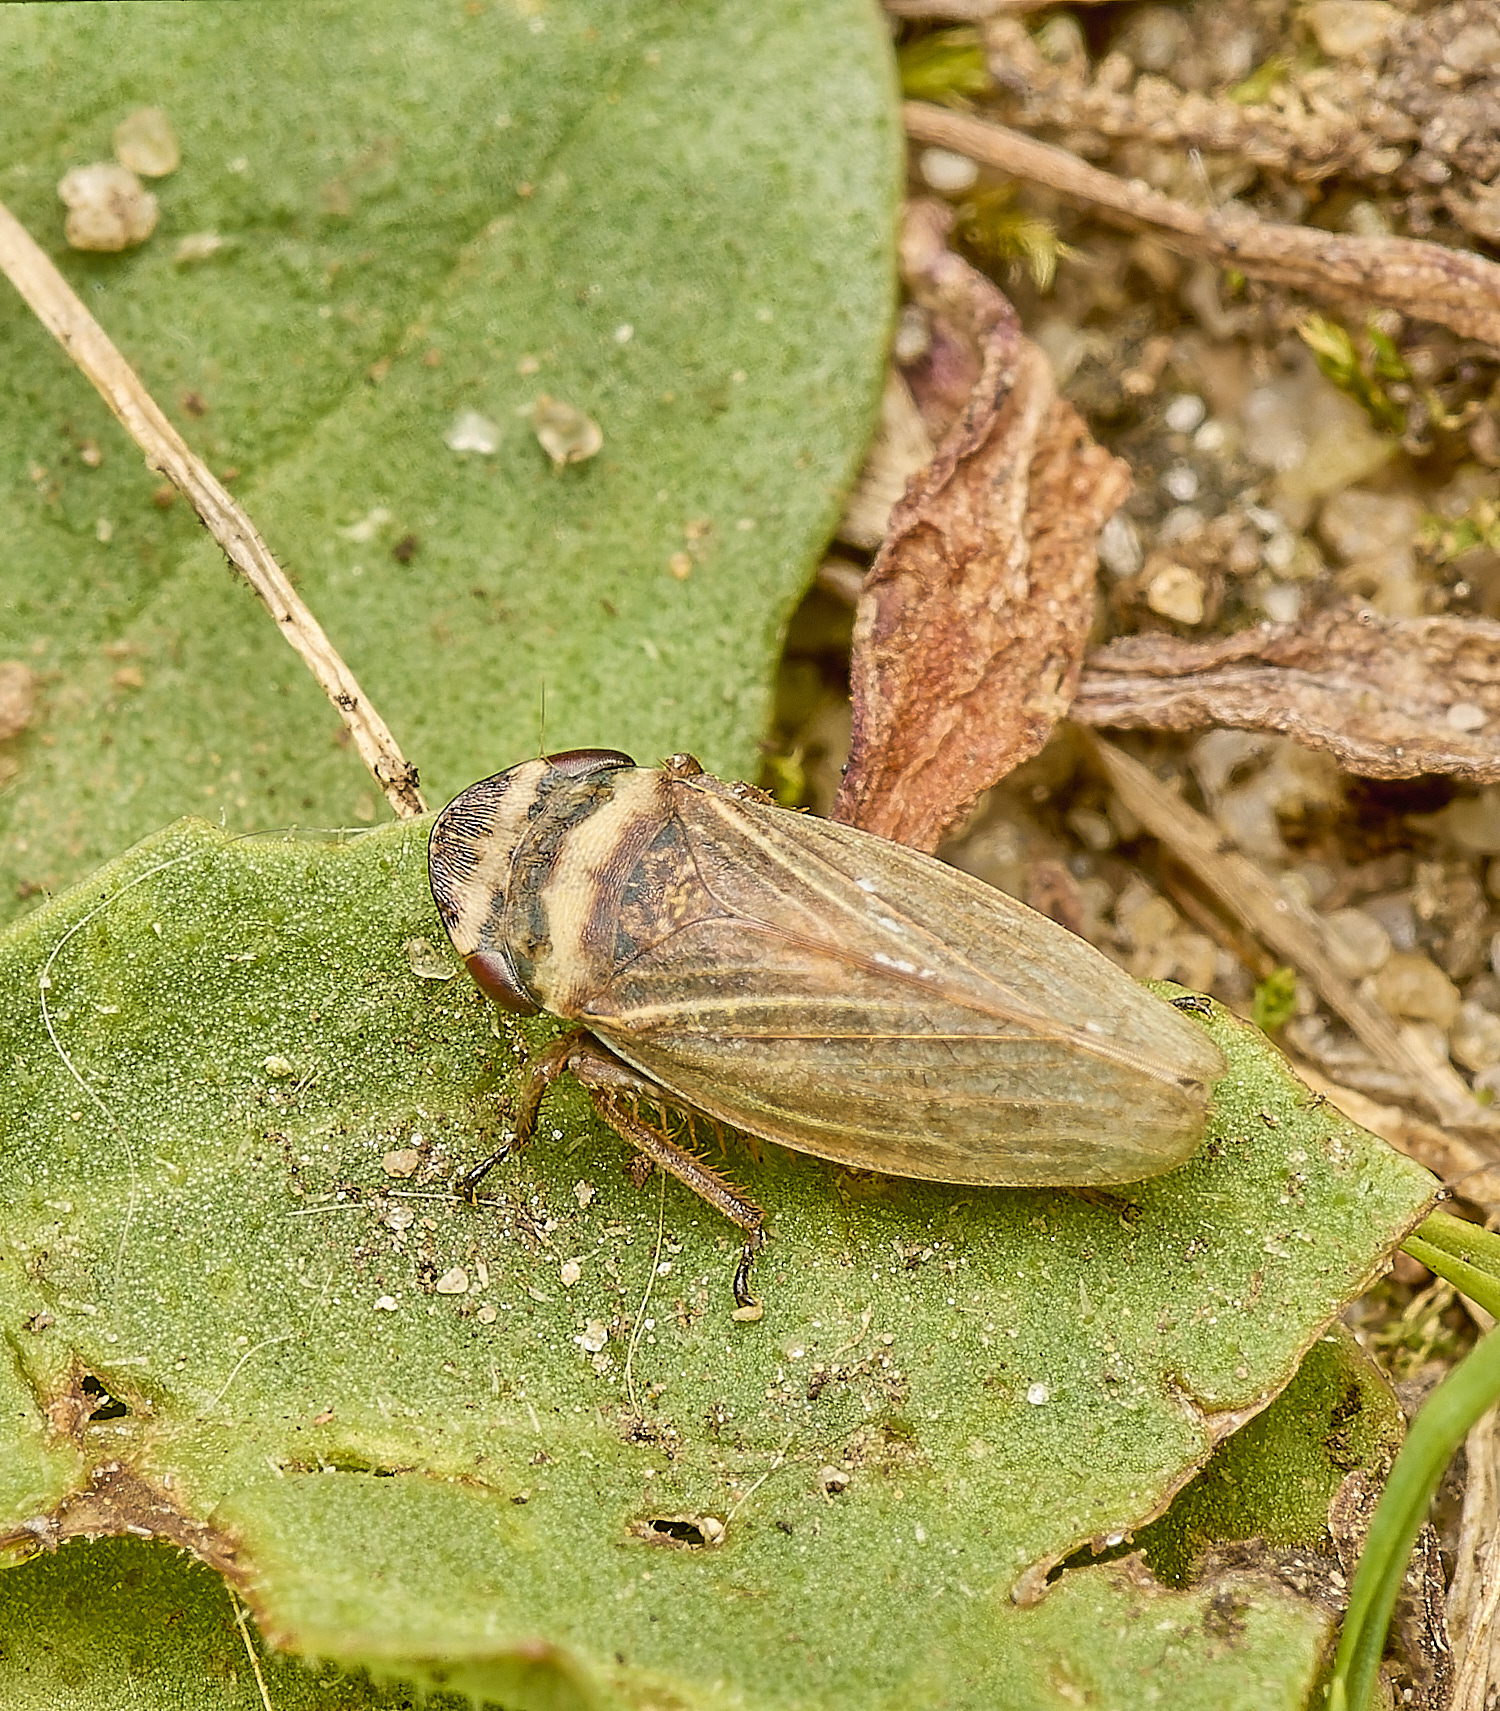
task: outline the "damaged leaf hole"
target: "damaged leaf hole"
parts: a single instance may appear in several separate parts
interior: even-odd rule
[[[90,1422],[103,1422],[127,1417],[130,1412],[128,1405],[117,1397],[94,1375],[86,1374],[81,1380],[79,1388],[82,1395],[91,1406],[87,1417]]]
[[[716,1547],[723,1543],[726,1533],[725,1523],[715,1515],[669,1514],[640,1517],[628,1524],[630,1536],[650,1545],[680,1550],[696,1550]]]
[[[290,1459],[278,1461],[277,1466],[280,1474],[319,1474],[348,1475],[381,1479],[394,1478],[420,1471],[417,1464],[380,1464],[349,1457],[320,1457],[315,1460]]]

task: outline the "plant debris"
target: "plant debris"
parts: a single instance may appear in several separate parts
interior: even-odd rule
[[[856,621],[852,667],[854,731],[850,763],[833,817],[930,851],[986,787],[1041,748],[1072,697],[1092,617],[1098,531],[1129,490],[1126,467],[1090,442],[1078,413],[1056,395],[1046,357],[1020,333],[1014,313],[996,288],[944,247],[951,216],[941,205],[918,203],[908,212],[903,239],[904,272],[916,300],[972,337],[983,358],[969,404],[892,514],[889,532],[864,586]]]
[[[1265,624],[1214,641],[1189,641],[1158,633],[1119,638],[1088,657],[1071,716],[1088,725],[1180,731],[1220,727],[1283,733],[1312,749],[1330,752],[1347,772],[1388,780],[1444,772],[1478,784],[1500,781],[1500,623],[1475,617],[1386,618],[1367,608],[1342,605],[1293,624]]]

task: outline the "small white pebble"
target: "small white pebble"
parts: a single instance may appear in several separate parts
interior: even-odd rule
[[[468,1292],[469,1286],[469,1276],[464,1268],[456,1266],[446,1271],[436,1282],[434,1286],[436,1293],[444,1295],[460,1295]]]
[[[392,1295],[383,1295],[374,1302],[375,1311],[396,1311],[398,1307],[398,1302]]]
[[[177,244],[173,257],[174,265],[180,267],[195,264],[209,259],[227,246],[229,241],[211,230],[186,235]]]
[[[68,245],[77,250],[106,253],[117,252],[144,242],[155,228],[159,214],[157,199],[145,190],[136,175],[126,167],[112,162],[96,163],[70,170],[58,184],[58,195],[70,210],[64,227]]]
[[[491,1304],[485,1304],[479,1308],[476,1314],[477,1321],[486,1325],[494,1323],[498,1316],[497,1309]]]
[[[1314,0],[1304,15],[1320,50],[1331,59],[1369,54],[1378,49],[1401,18],[1397,8],[1380,0]]]
[[[1181,503],[1185,503],[1197,497],[1200,484],[1197,471],[1187,464],[1177,464],[1168,470],[1163,478],[1163,485],[1171,497]]]
[[[1174,398],[1167,407],[1165,418],[1168,428],[1177,433],[1191,433],[1204,422],[1207,411],[1203,399],[1194,394],[1182,394]]]
[[[497,451],[500,441],[500,429],[496,423],[471,408],[458,412],[444,437],[444,441],[450,450],[460,453],[474,452],[483,455],[492,455]]]
[[[573,1340],[585,1353],[596,1354],[603,1350],[608,1340],[608,1332],[603,1323],[595,1319],[588,1322],[584,1332]]]
[[[425,938],[413,938],[406,941],[404,947],[413,975],[420,979],[445,982],[455,977],[457,970],[447,956],[438,950]]]
[[[585,461],[596,455],[604,443],[602,431],[592,418],[569,403],[543,394],[536,399],[531,414],[533,430],[539,443],[556,466]]]
[[[1158,546],[1166,546],[1174,541],[1195,535],[1203,529],[1206,521],[1201,511],[1190,505],[1182,504],[1174,507],[1164,518],[1157,531],[1156,541]]]
[[[1457,731],[1468,731],[1480,729],[1488,721],[1483,709],[1475,703],[1467,701],[1458,701],[1449,707],[1445,716],[1447,725]]]
[[[1204,423],[1194,434],[1192,443],[1195,450],[1210,454],[1223,450],[1228,441],[1228,433],[1224,424],[1213,419]]]
[[[560,1270],[560,1281],[564,1287],[571,1288],[578,1282],[581,1276],[581,1267],[577,1260],[570,1259],[562,1263]]]
[[[1030,1385],[1026,1393],[1026,1399],[1029,1404],[1039,1406],[1047,1403],[1050,1399],[1050,1390],[1046,1384],[1038,1382]]]
[[[1273,623],[1293,623],[1300,615],[1303,597],[1302,590],[1294,584],[1274,583],[1266,587],[1261,596],[1261,605],[1267,616]]]
[[[390,1151],[382,1156],[382,1168],[387,1175],[400,1178],[411,1177],[416,1171],[420,1162],[420,1155],[416,1149],[408,1147]]]
[[[143,177],[162,177],[174,172],[180,163],[180,150],[168,117],[161,108],[147,107],[131,112],[114,130],[113,141],[116,158],[125,167]]]
[[[915,363],[930,350],[932,334],[927,315],[917,304],[907,303],[902,309],[898,317],[892,348],[892,355],[897,364],[904,367]]]
[[[919,173],[928,187],[941,193],[959,193],[972,187],[979,175],[978,165],[967,157],[948,150],[933,147],[923,150],[918,161]]]
[[[1351,907],[1335,910],[1324,919],[1329,936],[1329,952],[1338,971],[1348,979],[1358,979],[1377,973],[1393,953],[1389,935],[1379,921],[1362,909]]]
[[[1137,573],[1143,564],[1143,553],[1138,534],[1132,521],[1122,512],[1116,512],[1105,524],[1101,532],[1098,549],[1100,561],[1111,576],[1122,579]]]
[[[1176,622],[1189,626],[1200,624],[1204,616],[1204,588],[1201,578],[1190,567],[1170,562],[1155,573],[1147,587],[1147,605],[1155,612]]]
[[[1267,568],[1277,572],[1286,570],[1291,564],[1296,554],[1296,539],[1290,532],[1282,531],[1270,536],[1262,551],[1262,559]]]
[[[634,332],[633,326],[628,323],[623,323],[615,328],[613,336],[615,342],[622,346],[628,343],[632,339]]]

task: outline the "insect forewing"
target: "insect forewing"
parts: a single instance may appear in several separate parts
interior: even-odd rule
[[[689,1103],[745,1131],[857,1167],[942,1181],[986,1184],[1121,1183],[1161,1173],[1189,1156],[1203,1131],[1208,1085],[1224,1068],[1222,1057],[1201,1029],[1138,985],[1085,942],[996,890],[920,854],[854,830],[744,799],[712,779],[670,782],[670,807],[613,892],[611,972],[574,1012],[622,1057]]]

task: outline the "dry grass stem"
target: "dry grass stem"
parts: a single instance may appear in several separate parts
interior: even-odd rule
[[[1158,781],[1145,766],[1112,745],[1095,738],[1094,749],[1112,787],[1125,805],[1237,920],[1243,921],[1281,958],[1305,975],[1320,995],[1349,1026],[1375,1059],[1406,1074],[1442,1123],[1464,1130],[1495,1133],[1500,1117],[1481,1106],[1450,1065],[1425,1050],[1413,1030],[1401,1029],[1339,972],[1333,961],[1324,922],[1314,910],[1283,894],[1248,858],[1224,847],[1224,837],[1212,820],[1194,810]]]
[[[1456,1671],[1450,1711],[1484,1711],[1494,1703],[1488,1692],[1496,1677],[1497,1626],[1500,1622],[1500,1434],[1496,1410],[1491,1409],[1470,1432],[1466,1441],[1467,1476],[1452,1586],[1448,1598],[1448,1622],[1454,1642]]]
[[[145,454],[148,465],[168,478],[185,496],[232,564],[240,571],[274,617],[284,637],[305,662],[348,729],[359,754],[399,819],[425,812],[415,768],[406,761],[392,735],[310,610],[302,601],[246,515],[171,424],[125,360],[24,226],[0,203],[0,266],[34,313],[80,367]]]
[[[1243,210],[1205,213],[1169,196],[1088,165],[1074,154],[1000,125],[926,103],[908,102],[902,107],[907,133],[915,142],[940,146],[1008,174],[1090,204],[1108,216],[1152,228],[1168,248],[1234,268],[1251,277],[1326,296],[1356,299],[1363,310],[1389,307],[1500,349],[1500,265],[1475,254],[1420,240],[1381,236],[1354,236],[1261,220]]]

